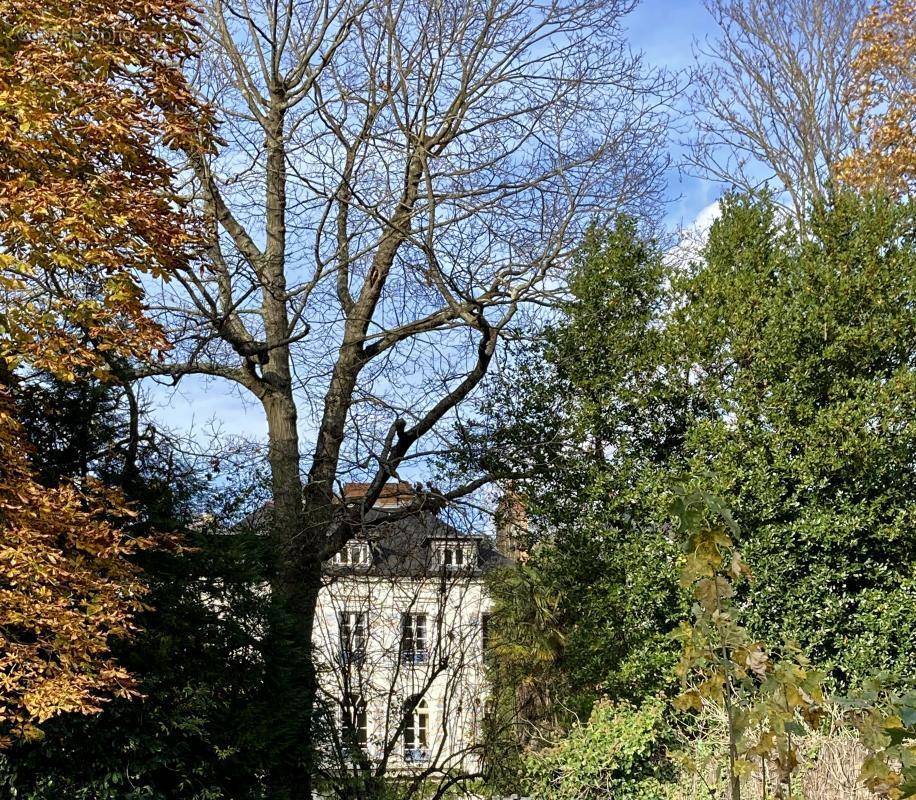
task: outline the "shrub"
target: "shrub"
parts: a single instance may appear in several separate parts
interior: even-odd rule
[[[540,800],[600,800],[611,797],[617,800],[666,800],[672,797],[671,782],[674,778],[673,767],[667,756],[666,745],[670,733],[665,717],[665,704],[661,699],[651,698],[637,708],[625,702],[614,703],[608,700],[600,700],[594,707],[587,723],[574,725],[566,739],[549,748],[531,753],[526,757],[527,794]]]

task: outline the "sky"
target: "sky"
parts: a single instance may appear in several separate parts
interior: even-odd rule
[[[626,20],[631,47],[644,53],[648,63],[676,71],[688,70],[693,61],[693,45],[713,33],[715,27],[711,16],[700,0],[643,0]],[[689,227],[706,218],[720,193],[720,187],[704,179],[688,176],[674,167],[669,171],[667,192],[668,210],[665,222],[668,229]],[[672,158],[676,163],[681,151],[679,144],[685,134],[673,132],[670,147]]]
[[[226,382],[187,375],[175,390],[147,383],[147,387],[156,423],[174,431],[188,433],[202,445],[214,432],[223,437],[239,436],[248,439],[262,440],[267,432],[261,408],[245,399]],[[685,70],[692,62],[692,45],[714,31],[714,23],[700,0],[644,0],[624,19],[632,49],[643,52],[648,63],[676,71]],[[664,222],[667,230],[690,229],[706,230],[714,217],[720,187],[703,179],[685,175],[673,165],[667,176],[667,210]],[[679,141],[684,134],[673,133],[669,147],[673,161],[677,162],[680,152]]]

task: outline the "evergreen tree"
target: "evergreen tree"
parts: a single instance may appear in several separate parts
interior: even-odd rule
[[[16,744],[0,758],[0,794],[33,800],[87,800],[260,798],[260,749],[258,745],[260,665],[256,634],[260,610],[253,579],[257,558],[244,533],[228,536],[223,525],[244,504],[245,490],[238,486],[211,487],[151,430],[137,442],[122,390],[103,384],[42,382],[23,385],[19,395],[19,415],[34,446],[32,463],[37,475],[50,486],[64,478],[76,479],[90,472],[122,488],[138,512],[131,533],[177,532],[178,549],[142,553],[139,560],[151,592],[145,597],[150,609],[139,617],[140,632],[134,639],[116,644],[116,657],[137,679],[143,698],[132,700],[113,700],[96,716],[63,716],[47,722],[42,740]]]
[[[669,330],[680,360],[691,370],[692,390],[709,411],[692,422],[684,444],[693,468],[711,468],[744,533],[743,551],[755,578],[747,600],[749,628],[766,640],[794,639],[843,686],[882,669],[911,676],[916,668],[916,379],[916,221],[912,204],[842,194],[811,209],[808,236],[801,239],[783,225],[767,199],[734,198],[725,203],[723,217],[714,225],[702,261],[684,285],[684,302]]]
[[[622,216],[612,227],[591,229],[582,244],[571,286],[572,299],[561,320],[541,337],[539,347],[520,347],[514,366],[490,394],[477,426],[466,429],[467,457],[487,460],[487,467],[530,476],[517,485],[524,495],[530,523],[530,559],[523,574],[492,586],[496,600],[495,631],[511,643],[521,619],[537,617],[518,598],[560,597],[553,623],[563,631],[563,643],[545,680],[556,694],[569,687],[561,704],[585,718],[597,694],[640,697],[666,683],[675,655],[666,636],[682,607],[675,577],[677,546],[667,533],[664,498],[669,472],[683,457],[683,440],[691,401],[684,378],[666,356],[667,341],[660,323],[670,304],[670,278],[659,246],[641,235],[634,219]],[[515,672],[517,684],[539,677]],[[517,590],[519,581],[528,583],[528,592]]]
[[[751,633],[769,641],[796,640],[840,689],[882,669],[909,676],[916,670],[916,264],[913,206],[840,193],[810,210],[805,237],[799,236],[767,197],[727,197],[700,258],[666,273],[661,253],[626,219],[607,230],[594,230],[583,244],[571,304],[540,350],[523,354],[506,382],[492,393],[478,430],[468,428],[468,455],[529,475],[522,485],[531,519],[531,561],[539,583],[561,598],[557,613],[566,637],[559,665],[580,711],[600,693],[637,700],[667,683],[672,654],[667,634],[686,609],[675,570],[677,546],[665,520],[671,490],[687,472],[712,474],[710,484],[733,509],[742,532],[741,547],[755,577],[741,603]]]

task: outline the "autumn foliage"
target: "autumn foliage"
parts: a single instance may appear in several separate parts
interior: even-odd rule
[[[193,54],[193,7],[184,0],[0,0],[0,737],[37,735],[36,724],[61,711],[94,712],[105,697],[132,692],[130,679],[109,656],[109,637],[128,634],[144,590],[129,556],[141,545],[117,526],[131,513],[118,493],[85,479],[49,489],[38,484],[31,470],[21,428],[14,417],[13,394],[17,381],[49,374],[65,380],[107,376],[117,361],[152,358],[167,346],[163,332],[144,315],[142,274],[168,276],[187,264],[197,243],[194,227],[176,190],[167,150],[203,148],[210,125],[209,111],[196,105],[182,71],[182,62]]]
[[[0,0],[0,278],[5,294],[0,355],[14,366],[22,359],[39,368],[69,374],[81,367],[101,368],[106,353],[143,356],[165,345],[160,331],[143,314],[140,274],[167,275],[185,264],[195,238],[173,187],[173,171],[159,147],[196,147],[208,121],[206,109],[197,108],[180,66],[195,44],[190,36],[193,8],[184,0],[48,0]]]
[[[0,406],[0,614],[0,730],[26,737],[38,733],[35,725],[57,713],[69,711],[93,712],[109,693],[128,696],[134,688],[129,676],[113,662],[108,649],[109,637],[129,634],[133,614],[140,609],[144,588],[132,563],[127,559],[143,542],[132,539],[117,528],[113,520],[130,514],[118,492],[91,484],[81,489],[69,484],[49,490],[35,482],[23,449],[21,432],[6,403]]]
[[[859,134],[864,137],[864,145],[858,148],[840,164],[840,173],[847,182],[860,188],[878,188],[899,194],[911,193],[916,185],[916,0],[891,0],[886,3],[876,5],[859,27],[862,48],[854,63],[854,84],[852,88],[854,115]]]

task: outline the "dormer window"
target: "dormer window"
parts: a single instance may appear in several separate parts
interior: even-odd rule
[[[436,547],[438,565],[448,571],[459,571],[476,566],[476,541],[439,541]]]
[[[442,564],[447,569],[452,568],[457,569],[463,567],[465,562],[465,554],[463,546],[459,545],[444,545],[442,553]]]
[[[357,540],[350,540],[346,544],[334,557],[334,563],[341,566],[358,567],[369,566],[371,562],[371,550],[368,542]]]

